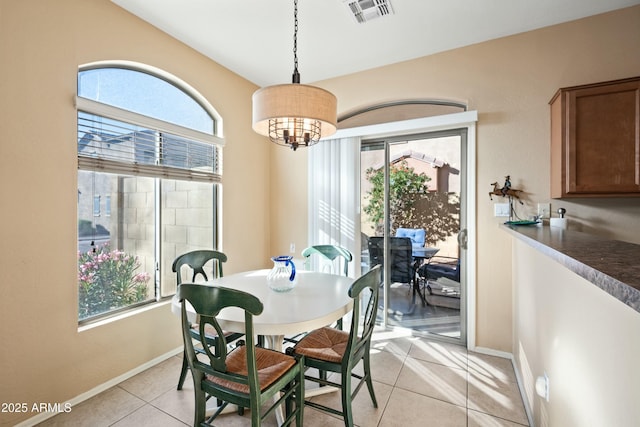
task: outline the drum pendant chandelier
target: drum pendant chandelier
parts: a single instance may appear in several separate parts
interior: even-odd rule
[[[298,71],[297,46],[297,34],[298,30],[297,7],[298,0],[294,0],[294,69],[291,84],[285,84],[270,86],[257,90],[252,96],[253,110],[253,130],[259,134],[266,136],[273,142],[279,145],[288,146],[294,150],[301,146],[306,147],[317,143],[321,138],[329,136],[336,132],[337,116],[337,99],[333,94],[323,89],[308,85],[300,85],[300,75]]]

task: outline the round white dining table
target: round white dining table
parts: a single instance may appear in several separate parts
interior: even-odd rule
[[[349,313],[352,309],[353,300],[348,296],[348,291],[354,280],[348,277],[324,273],[297,270],[296,275],[296,286],[288,292],[277,292],[269,288],[267,281],[268,269],[237,273],[208,281],[206,285],[224,287],[243,291],[253,295],[261,301],[264,307],[263,312],[253,318],[254,333],[265,337],[269,348],[282,351],[283,336],[303,333],[330,324]],[[245,333],[244,312],[238,308],[226,308],[220,312],[217,318],[222,328],[227,331]],[[173,299],[172,312],[180,314],[180,303],[176,294]]]

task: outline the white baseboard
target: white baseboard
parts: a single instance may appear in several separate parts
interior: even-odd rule
[[[168,352],[149,361],[123,374],[97,386],[92,389],[73,398],[62,404],[63,408],[68,403],[73,407],[89,399],[146,370],[166,360],[183,352],[183,347],[181,346],[178,348]],[[34,426],[58,414],[54,412],[43,412],[14,426],[16,427],[29,427]]]
[[[532,411],[529,405],[529,401],[525,392],[524,383],[519,370],[517,368],[515,363],[515,359],[512,357],[511,359],[515,374],[518,386],[525,410],[525,411],[530,427],[535,427],[535,425]]]
[[[513,362],[513,354],[508,352],[501,351],[489,348],[482,347],[478,347],[470,348],[469,346],[468,350],[474,352],[487,355],[499,357],[507,359],[509,359]]]

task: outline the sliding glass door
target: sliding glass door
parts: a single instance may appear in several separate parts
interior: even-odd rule
[[[384,288],[380,300],[380,321],[386,327],[411,329],[415,334],[434,335],[465,343],[466,305],[465,279],[466,219],[465,191],[467,128],[367,140],[361,142],[361,264],[364,272],[376,264],[383,264]]]

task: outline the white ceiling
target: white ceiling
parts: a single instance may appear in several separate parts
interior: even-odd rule
[[[394,13],[362,24],[356,22],[343,0],[298,0],[298,66],[302,83],[310,83],[427,55],[638,4],[640,0],[390,0]],[[291,82],[293,67],[293,0],[111,0],[115,3],[259,86]]]

